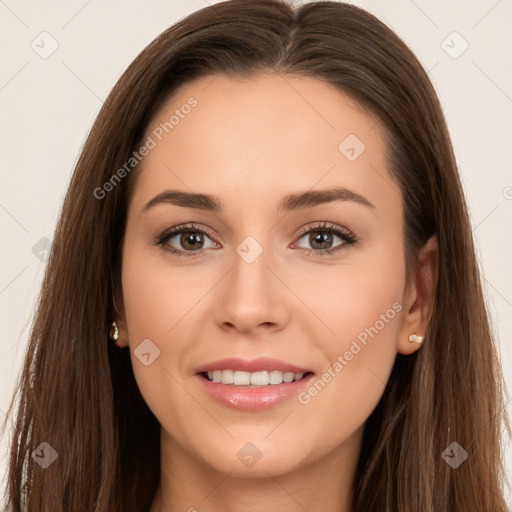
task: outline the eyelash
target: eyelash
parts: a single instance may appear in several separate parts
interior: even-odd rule
[[[308,226],[302,229],[297,236],[298,239],[311,232],[324,232],[334,234],[340,237],[343,241],[343,243],[333,248],[321,250],[309,249],[303,249],[309,255],[322,256],[331,255],[359,241],[354,234],[349,230],[327,222],[314,226]],[[202,249],[195,251],[183,251],[170,246],[165,246],[167,241],[177,235],[185,232],[194,233],[199,233],[206,235],[210,238],[214,238],[211,232],[193,223],[185,225],[176,226],[165,231],[156,238],[155,245],[162,246],[162,249],[180,257],[182,256],[189,257],[194,257],[208,249]]]

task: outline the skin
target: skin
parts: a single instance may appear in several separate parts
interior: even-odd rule
[[[419,263],[406,283],[401,192],[391,176],[385,156],[384,127],[351,98],[318,79],[267,72],[243,79],[205,77],[185,85],[176,91],[150,123],[146,136],[192,96],[199,102],[143,159],[129,206],[122,265],[122,289],[116,298],[119,346],[130,348],[135,376],[144,399],[161,424],[161,482],[150,512],[199,511],[349,511],[364,425],[382,395],[397,353],[410,354],[420,346],[407,340],[411,333],[425,334],[437,273],[437,243],[433,237],[420,252]],[[265,411],[239,411],[218,403],[203,390],[195,371],[199,365],[234,355],[248,360],[261,356],[273,357],[311,369],[319,379],[365,328],[372,326],[397,302],[402,308],[307,405],[293,397]],[[331,188],[342,186],[365,197],[374,207],[351,201],[335,201],[286,213],[276,211],[280,199],[288,193]],[[209,232],[195,248],[179,258],[154,241],[168,228],[193,222]],[[143,212],[144,204],[168,189],[216,195],[222,200],[223,212],[208,212],[163,202]],[[336,233],[325,245],[315,245],[314,233],[298,236],[302,227],[326,233],[317,226],[325,222],[350,230],[358,239],[332,255],[319,255],[323,250],[344,244]],[[367,146],[357,159],[350,162],[337,147],[350,134],[355,134]],[[160,356],[145,367],[132,352],[147,337],[160,349]],[[255,239],[264,252],[250,265],[235,250],[248,235]],[[245,467],[236,454],[248,441],[257,447],[262,457],[253,467]],[[187,252],[178,234],[166,243]]]

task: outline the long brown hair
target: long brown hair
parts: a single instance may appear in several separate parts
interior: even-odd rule
[[[352,5],[328,1],[305,4],[296,8],[277,0],[221,2],[195,12],[165,31],[143,50],[117,82],[96,119],[77,164],[60,215],[18,388],[9,409],[9,417],[17,403],[8,472],[7,502],[13,511],[47,512],[52,511],[140,512],[149,508],[159,481],[159,423],[146,405],[135,382],[128,352],[115,347],[107,335],[114,316],[112,296],[119,283],[121,247],[125,226],[129,187],[138,169],[132,171],[99,200],[95,194],[139,147],[150,119],[179,85],[207,75],[247,76],[262,70],[311,76],[333,84],[375,114],[387,130],[390,168],[402,191],[408,268],[414,264],[414,256],[431,235],[437,234],[439,245],[439,275],[431,317],[423,347],[412,356],[398,356],[382,399],[366,423],[354,492],[354,512],[427,512],[505,512],[500,428],[509,424],[503,408],[504,387],[482,291],[467,209],[446,124],[435,92],[423,68],[406,45],[393,32],[371,14]],[[45,441],[59,454],[57,460],[43,471],[30,454]],[[455,441],[470,455],[456,470],[441,455]]]

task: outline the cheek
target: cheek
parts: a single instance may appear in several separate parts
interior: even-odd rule
[[[361,339],[367,330],[376,324],[377,329],[382,332],[382,338],[391,339],[396,334],[399,322],[395,304],[402,302],[405,283],[405,261],[400,251],[392,251],[386,247],[363,258],[358,254],[352,255],[338,265],[326,266],[322,269],[319,265],[314,271],[303,269],[294,275],[300,275],[300,284],[290,272],[289,279],[295,279],[294,285],[304,299],[313,315],[308,315],[304,321],[312,325],[315,317],[323,339],[322,343],[329,353],[342,349],[348,340],[352,340],[362,333]]]
[[[402,296],[405,279],[405,264],[403,258],[387,256],[384,251],[382,259],[374,258],[371,263],[334,268],[323,289],[323,293],[311,294],[311,309],[315,311],[331,332],[321,338],[322,351],[325,355],[324,370],[298,400],[307,407],[311,405],[318,410],[329,410],[330,414],[325,416],[329,428],[339,430],[341,425],[349,432],[366,421],[381,397],[391,372],[397,353],[397,340],[402,312]]]
[[[123,276],[122,280],[124,304],[129,338],[130,351],[135,379],[147,405],[161,421],[170,402],[179,403],[184,397],[173,377],[177,375],[179,358],[187,349],[186,343],[187,337],[180,334],[193,314],[192,305],[198,301],[202,291],[196,286],[190,286],[190,274],[160,263],[145,252],[134,247],[126,246],[123,264]],[[149,352],[149,356],[138,358],[141,354]],[[146,347],[142,352],[141,347]]]
[[[150,338],[160,345],[165,344],[172,340],[173,347],[177,347],[182,337],[176,335],[194,315],[196,309],[200,309],[200,299],[214,285],[216,278],[206,266],[202,267],[182,266],[167,261],[166,255],[155,250],[150,250],[133,242],[125,247],[126,258],[123,263],[123,295],[130,338],[130,342]]]

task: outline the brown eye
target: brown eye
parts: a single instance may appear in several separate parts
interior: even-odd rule
[[[323,225],[313,227],[307,230],[303,230],[299,237],[300,243],[299,247],[306,250],[309,254],[320,255],[332,254],[349,246],[357,241],[356,237],[348,230],[339,226],[324,223]],[[340,241],[336,243],[336,238]]]
[[[204,230],[198,227],[188,225],[174,227],[160,235],[157,239],[156,244],[161,246],[166,250],[172,253],[179,254],[194,253],[198,253],[205,249],[218,246]]]
[[[174,249],[178,251],[191,252],[197,251],[215,246],[215,245],[205,233],[201,231],[181,231],[171,235],[167,239],[164,243],[165,245],[169,245]],[[207,241],[212,242],[211,245],[207,245]]]
[[[313,249],[317,249],[322,250],[329,249],[333,242],[334,234],[323,231],[310,231],[309,233],[308,242]]]
[[[203,243],[204,245],[203,234],[198,232],[182,232],[179,237],[179,242],[184,249],[189,250],[195,250],[203,248],[202,245]]]

